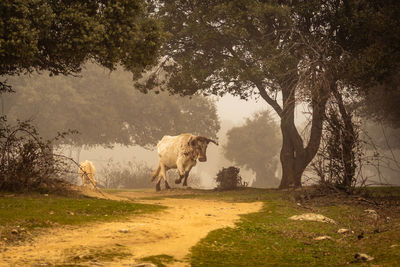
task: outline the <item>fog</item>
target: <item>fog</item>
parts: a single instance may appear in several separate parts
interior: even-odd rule
[[[223,146],[226,141],[226,132],[233,127],[242,126],[246,119],[250,117],[256,112],[268,109],[267,104],[261,99],[254,97],[248,100],[244,100],[229,94],[218,98],[212,97],[216,99],[217,113],[221,123],[221,128],[218,134],[218,139],[220,143],[218,147],[212,144],[209,145],[207,151],[207,162],[203,163],[199,162],[192,170],[191,172],[201,177],[200,183],[200,188],[215,188],[215,178],[218,171],[222,168],[234,165],[234,163],[226,159],[223,154]],[[115,145],[112,149],[107,149],[100,147],[90,149],[86,148],[81,151],[79,161],[87,159],[93,161],[98,168],[104,168],[108,161],[112,159],[117,162],[124,164],[129,161],[140,162],[144,162],[153,169],[157,169],[158,159],[156,149],[151,150],[138,146],[132,146],[128,147],[119,145]],[[296,124],[300,126],[308,119],[304,114],[305,110],[305,106],[299,105],[296,109]],[[255,173],[251,170],[241,168],[240,173],[243,179],[251,185],[255,178]],[[271,111],[271,114],[279,125],[279,120],[277,114]]]
[[[263,99],[252,97],[246,101],[228,94],[220,98],[196,96],[191,99],[165,94],[143,94],[134,88],[130,75],[126,72],[118,71],[111,73],[90,64],[80,77],[49,77],[45,74],[19,77],[10,79],[17,93],[2,99],[2,111],[12,120],[22,120],[31,119],[33,124],[38,126],[38,130],[47,139],[58,131],[77,129],[81,133],[72,141],[73,145],[61,145],[62,153],[78,162],[88,160],[93,161],[101,181],[101,173],[110,161],[123,167],[133,163],[143,165],[153,170],[157,168],[158,158],[154,145],[165,135],[174,135],[189,132],[217,139],[220,145],[209,144],[207,152],[207,162],[200,162],[191,170],[191,175],[199,178],[195,186],[203,188],[214,188],[216,173],[224,167],[241,165],[225,159],[223,146],[227,144],[227,132],[234,127],[241,127],[258,112],[269,110],[268,106]],[[295,122],[301,134],[308,121],[307,104],[296,105]],[[257,175],[252,170],[241,167],[241,177],[251,186]],[[274,162],[275,176],[280,178],[280,167],[279,160],[260,156],[260,160],[266,164]],[[396,171],[386,171],[391,178],[383,182],[395,184],[400,182],[396,177]],[[370,168],[364,171],[373,181],[379,181],[377,172]],[[269,111],[270,116],[279,128],[279,119],[275,112]],[[397,141],[398,131],[388,132],[389,137]],[[398,151],[391,152],[385,148],[387,156],[398,155]],[[263,148],[269,150],[268,139]],[[379,139],[379,132],[373,139]],[[271,146],[276,145],[276,140]],[[275,156],[279,155],[278,149]]]
[[[246,118],[250,117],[255,112],[266,109],[266,104],[261,100],[253,98],[247,101],[238,98],[227,94],[226,96],[218,98],[216,103],[218,116],[221,122],[221,129],[218,133],[218,137],[220,144],[218,147],[212,144],[209,145],[207,151],[207,162],[203,163],[198,163],[191,171],[200,176],[202,188],[214,188],[216,184],[214,180],[218,171],[223,167],[227,167],[234,164],[223,157],[223,145],[226,138],[225,136],[227,131],[234,126],[239,126],[243,124]],[[128,147],[119,145],[115,145],[112,149],[107,149],[100,147],[89,149],[82,149],[79,160],[87,159],[94,162],[96,166],[101,169],[105,166],[109,159],[123,163],[130,161],[140,162],[144,162],[156,170],[158,163],[158,158],[156,149],[151,150],[143,148],[139,146],[132,146]],[[253,172],[242,168],[240,172],[244,180],[251,184],[255,176]]]

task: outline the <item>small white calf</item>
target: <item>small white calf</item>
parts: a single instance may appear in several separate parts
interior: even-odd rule
[[[96,171],[95,172],[95,168],[92,162],[87,160],[86,160],[82,162],[81,161],[78,172],[82,180],[82,185],[85,186],[91,184],[93,188],[95,187],[97,182],[94,176]]]
[[[201,162],[205,162],[207,159],[206,154],[206,150],[209,143],[212,142],[218,146],[217,142],[208,138],[191,134],[183,134],[176,136],[164,136],[157,144],[159,160],[159,165],[152,175],[151,181],[154,181],[158,177],[156,185],[157,192],[161,189],[160,185],[161,179],[164,179],[166,189],[170,188],[167,181],[166,175],[166,171],[170,169],[178,169],[180,178],[174,181],[177,185],[184,179],[183,186],[187,186],[187,180],[190,170],[197,164],[197,159]]]

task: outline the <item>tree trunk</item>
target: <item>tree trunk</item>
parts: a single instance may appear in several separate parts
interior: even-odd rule
[[[281,83],[282,89],[282,94],[283,106],[281,108],[277,101],[269,96],[263,86],[261,81],[254,79],[253,81],[259,90],[261,96],[277,113],[281,119],[282,147],[280,157],[282,168],[282,177],[279,189],[289,188],[291,186],[300,187],[302,175],[305,169],[317,153],[320,144],[322,133],[322,128],[325,112],[325,106],[329,96],[329,90],[323,90],[329,88],[321,88],[321,90],[313,95],[311,103],[312,109],[312,121],[310,138],[306,147],[304,147],[303,141],[297,130],[294,122],[295,102],[295,87],[291,81],[286,81]],[[332,82],[330,86],[336,86],[335,82]],[[293,86],[284,87],[285,84]]]
[[[304,148],[298,149],[294,143],[292,139],[297,139],[296,136],[298,133],[296,128],[290,126],[292,120],[294,126],[294,119],[290,119],[290,121],[281,120],[282,143],[282,147],[280,157],[281,162],[282,166],[282,177],[281,182],[279,188],[300,187],[301,185],[301,177],[304,170],[306,166],[304,159]]]
[[[356,167],[355,159],[354,148],[356,144],[356,136],[352,120],[352,116],[346,109],[342,97],[339,92],[335,89],[333,90],[333,94],[338,104],[340,114],[343,121],[344,126],[341,144],[342,146],[342,159],[344,170],[343,180],[339,186],[347,191],[351,189],[355,173]]]
[[[280,158],[282,166],[282,178],[279,188],[282,189],[292,187],[301,187],[302,175],[305,169],[314,157],[318,150],[322,133],[322,127],[325,111],[325,107],[329,94],[317,96],[312,99],[312,121],[310,138],[306,147],[304,147],[303,141],[297,130],[294,122],[295,102],[295,98],[293,90],[282,90],[283,100],[283,107],[281,119],[282,147]]]

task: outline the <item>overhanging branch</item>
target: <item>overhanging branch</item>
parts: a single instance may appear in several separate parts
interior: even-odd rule
[[[261,96],[275,111],[278,115],[280,117],[282,117],[282,109],[281,107],[276,100],[272,99],[268,94],[265,89],[260,82],[254,81],[253,82],[259,91],[259,92]]]

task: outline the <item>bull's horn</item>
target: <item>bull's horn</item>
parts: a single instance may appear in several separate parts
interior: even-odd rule
[[[214,141],[215,140],[209,139],[208,138],[206,139],[210,142],[212,142],[218,146],[219,145],[218,142]]]

